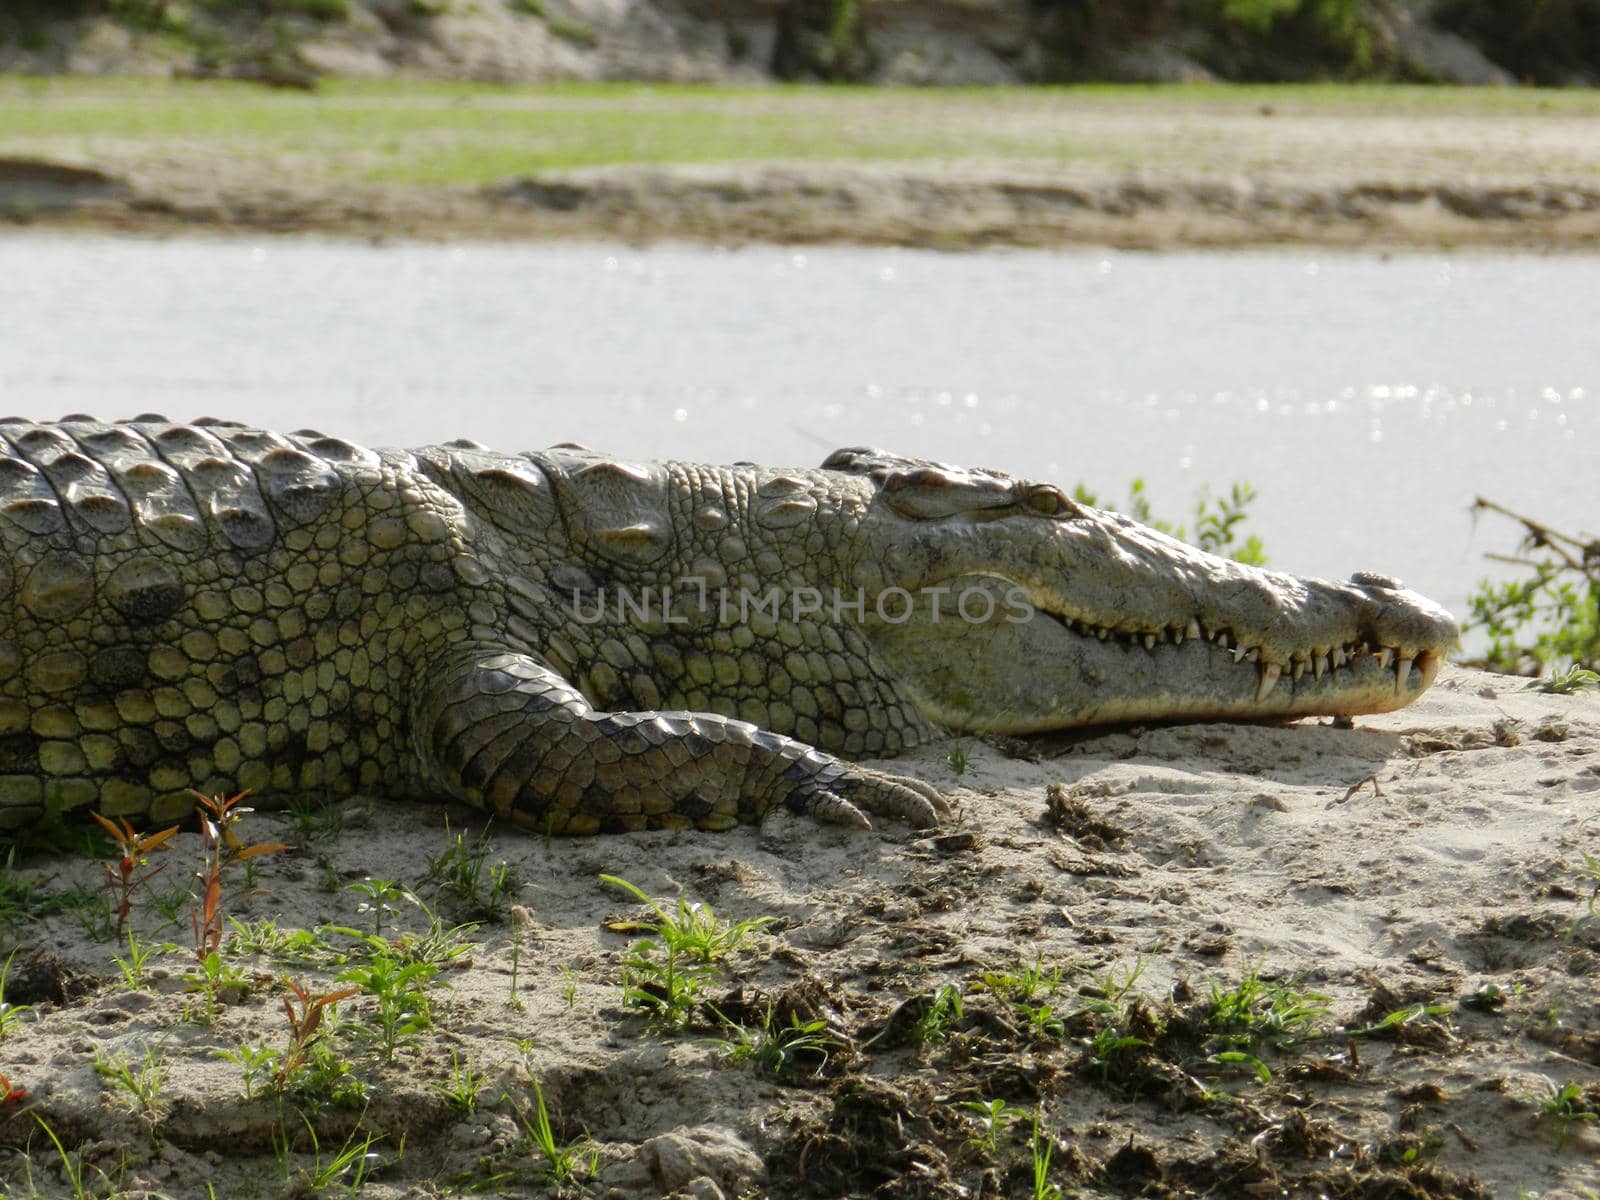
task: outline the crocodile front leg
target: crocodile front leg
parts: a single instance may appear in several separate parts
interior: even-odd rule
[[[534,828],[570,834],[680,826],[722,830],[738,822],[755,823],[779,803],[823,821],[868,826],[863,810],[930,828],[950,811],[936,790],[920,781],[853,766],[796,740],[714,714],[683,712],[599,712],[549,666],[530,655],[479,650],[456,660],[431,679],[414,706],[413,735],[427,780],[465,801]]]

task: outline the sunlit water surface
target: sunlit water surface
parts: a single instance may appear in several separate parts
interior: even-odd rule
[[[1159,514],[1186,514],[1196,491],[1248,480],[1261,494],[1251,518],[1276,567],[1340,578],[1357,568],[1393,573],[1458,610],[1486,567],[1484,551],[1512,549],[1515,530],[1501,521],[1471,522],[1469,505],[1480,493],[1571,531],[1600,529],[1600,322],[1600,260],[1584,257],[1330,255],[1312,252],[1143,254],[1007,251],[955,254],[879,249],[737,250],[599,245],[382,245],[325,240],[149,240],[96,236],[21,236],[0,240],[0,409],[44,419],[80,409],[111,418],[153,409],[178,418],[214,414],[291,429],[308,425],[373,445],[414,445],[466,436],[506,450],[574,440],[623,455],[814,465],[834,446],[859,444],[1089,486],[1113,503],[1143,476]]]

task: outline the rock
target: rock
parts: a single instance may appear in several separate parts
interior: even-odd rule
[[[1433,82],[1483,86],[1511,85],[1517,82],[1513,75],[1489,59],[1478,46],[1458,35],[1438,28],[1431,22],[1436,0],[1389,0],[1379,6],[1380,23],[1392,44],[1394,61],[1403,74]]]
[[[1489,60],[1478,47],[1458,35],[1440,30],[1428,25],[1409,22],[1399,27],[1396,46],[1399,62],[1408,73],[1431,81],[1469,85],[1513,85],[1516,81],[1511,73]]]
[[[1215,81],[1215,75],[1170,42],[1161,40],[1151,40],[1110,52],[1103,63],[1107,78],[1120,82],[1137,83],[1191,83]]]
[[[36,159],[0,157],[0,215],[21,218],[37,214],[58,214],[100,201],[126,199],[131,191],[124,182],[99,170]]]
[[[681,1127],[648,1140],[640,1146],[635,1161],[649,1170],[652,1182],[665,1191],[688,1191],[708,1198],[713,1194],[704,1187],[708,1182],[722,1194],[744,1195],[765,1178],[765,1167],[761,1158],[732,1130],[724,1125]]]

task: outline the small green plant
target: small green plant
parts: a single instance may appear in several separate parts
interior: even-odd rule
[[[398,911],[391,902],[402,900],[417,902],[410,892],[391,881],[368,876],[360,882],[347,885],[346,890],[364,895],[369,898],[358,906],[358,913],[372,913],[374,921],[373,935],[381,937],[384,918]]]
[[[19,950],[13,949],[0,969],[0,1041],[4,1040],[13,1027],[19,1023],[22,1017],[33,1011],[33,1006],[25,1004],[14,1004],[5,1000],[6,985],[13,962]]]
[[[1266,1043],[1278,1048],[1309,1035],[1317,1022],[1328,1015],[1330,998],[1323,994],[1298,990],[1291,984],[1263,979],[1255,968],[1249,968],[1234,988],[1229,989],[1216,982],[1211,985],[1207,1023],[1219,1043],[1237,1049],[1247,1049]]]
[[[1538,1111],[1553,1122],[1558,1148],[1563,1146],[1575,1127],[1600,1120],[1600,1114],[1590,1107],[1582,1087],[1572,1081],[1559,1086],[1551,1082],[1549,1093],[1537,1101]]]
[[[1061,1200],[1063,1193],[1061,1188],[1049,1180],[1050,1168],[1054,1147],[1052,1138],[1042,1131],[1040,1119],[1036,1113],[1033,1120],[1030,1142],[1030,1153],[1032,1169],[1033,1200]]]
[[[1099,1029],[1089,1040],[1087,1047],[1090,1061],[1098,1070],[1101,1083],[1108,1082],[1117,1057],[1122,1051],[1148,1045],[1147,1039],[1123,1031],[1112,1024]]]
[[[941,1043],[948,1039],[952,1024],[964,1015],[964,1004],[961,989],[953,984],[945,984],[935,990],[911,1027],[909,1040],[918,1045]]]
[[[281,1051],[264,1045],[253,1046],[242,1042],[235,1050],[218,1050],[214,1052],[217,1057],[234,1063],[240,1068],[244,1098],[247,1102],[252,1099],[258,1079],[266,1079],[279,1061]]]
[[[296,1077],[293,1089],[296,1102],[302,1111],[314,1116],[321,1113],[328,1105],[347,1110],[363,1110],[371,1102],[368,1086],[355,1071],[354,1066],[339,1050],[339,1039],[331,1035],[312,1044],[306,1063]],[[331,1020],[330,1029],[338,1027]]]
[[[532,913],[526,908],[519,906],[513,908],[513,926],[511,942],[512,962],[506,1003],[508,1007],[518,1011],[522,1010],[524,1006],[519,994],[520,972],[524,940],[530,931],[533,923]],[[563,976],[571,969],[563,967]]]
[[[215,1023],[217,1002],[236,1003],[249,995],[251,981],[240,966],[225,961],[220,951],[214,950],[198,961],[198,969],[184,975],[184,980],[191,990],[203,994],[206,1006],[206,1020],[208,1024]]]
[[[753,935],[774,922],[773,917],[756,917],[733,923],[718,917],[710,905],[700,902],[691,902],[680,896],[673,912],[669,912],[636,886],[616,876],[603,874],[598,877],[604,882],[625,891],[653,910],[658,922],[642,927],[682,954],[700,963],[714,964],[742,949]]]
[[[1018,1017],[1022,1019],[1030,1036],[1044,1040],[1060,1040],[1066,1036],[1066,1021],[1047,1000],[1058,993],[1062,985],[1063,973],[1059,966],[1045,967],[1040,952],[1031,964],[1020,961],[1012,967],[983,969],[979,974],[975,990],[986,992],[1010,1004]]]
[[[593,1177],[598,1163],[599,1151],[585,1138],[565,1146],[557,1140],[541,1089],[536,1079],[530,1079],[535,1105],[532,1114],[522,1116],[524,1128],[532,1144],[542,1158],[541,1173],[546,1181],[559,1189]]]
[[[1271,1081],[1272,1073],[1269,1067],[1259,1058],[1244,1051],[1236,1050],[1225,1050],[1209,1054],[1206,1059],[1207,1063],[1228,1070],[1241,1070],[1255,1077],[1257,1081],[1264,1084]]]
[[[91,815],[114,840],[120,851],[118,860],[105,866],[111,913],[115,923],[115,936],[120,942],[128,937],[127,922],[132,910],[132,897],[135,890],[146,885],[164,869],[165,863],[149,867],[150,855],[168,849],[170,840],[179,831],[176,825],[159,832],[144,834],[136,833],[125,817],[115,823],[95,811]]]
[[[1019,961],[1012,967],[985,968],[979,972],[975,990],[987,992],[1014,1004],[1027,1003],[1054,995],[1060,990],[1064,974],[1059,966],[1045,967],[1040,951],[1031,964]]]
[[[421,931],[405,931],[387,941],[373,935],[362,934],[346,927],[332,926],[319,927],[319,934],[339,933],[357,938],[369,955],[389,957],[400,963],[424,963],[441,969],[471,951],[475,944],[468,939],[480,927],[473,922],[446,927],[441,919],[413,896],[413,901],[428,917],[427,927]]]
[[[1449,1014],[1452,1006],[1442,1003],[1416,1003],[1391,1012],[1371,1025],[1345,1031],[1349,1038],[1381,1036],[1392,1036],[1406,1027],[1432,1018]]]
[[[457,1112],[468,1115],[476,1111],[481,1095],[488,1085],[486,1072],[475,1070],[470,1060],[462,1060],[453,1048],[451,1054],[451,1078],[448,1084],[433,1084],[434,1090],[446,1099]]]
[[[1571,694],[1585,687],[1600,683],[1600,673],[1580,667],[1575,663],[1571,663],[1564,669],[1553,669],[1545,676],[1532,682],[1527,686],[1545,693],[1566,695]]]
[[[722,976],[721,968],[685,957],[679,948],[669,943],[664,946],[652,939],[640,939],[631,945],[622,960],[623,1006],[642,1010],[653,1024],[673,1029],[686,1023],[699,1002],[702,991]]]
[[[145,986],[144,975],[147,964],[155,954],[177,951],[178,947],[170,942],[145,943],[130,929],[127,934],[127,957],[114,956],[114,961],[118,967],[125,987],[131,991],[141,990]]]
[[[166,1078],[164,1058],[157,1047],[146,1047],[142,1062],[136,1066],[122,1053],[110,1057],[97,1049],[93,1065],[96,1074],[125,1094],[134,1110],[147,1118],[154,1118],[160,1111],[160,1094]]]
[[[1129,1007],[1137,997],[1133,990],[1147,966],[1141,955],[1126,972],[1120,974],[1114,966],[1094,977],[1093,983],[1084,989],[1087,1001],[1077,1012],[1110,1017],[1118,1021],[1124,1020]]]
[[[36,1122],[53,1144],[61,1167],[61,1173],[70,1187],[73,1200],[91,1200],[93,1193],[85,1179],[85,1166],[81,1147],[76,1153],[69,1155],[60,1139],[51,1126],[38,1113],[32,1113]]]
[[[286,810],[292,822],[295,838],[303,846],[330,840],[344,830],[345,824],[343,809],[336,805],[326,803],[307,797],[292,801]]]
[[[383,1063],[391,1062],[399,1049],[414,1042],[422,1032],[432,1026],[431,1007],[425,990],[439,970],[435,964],[421,961],[403,962],[386,954],[378,954],[364,965],[349,968],[338,977],[339,981],[354,984],[360,991],[375,1001],[374,1020],[377,1028],[371,1032]]]
[[[179,884],[167,890],[149,889],[147,895],[149,903],[166,925],[180,929],[184,923],[183,918],[185,911],[192,903],[191,890],[184,885]]]
[[[538,1049],[543,1044],[540,1039],[532,1037],[519,1037],[505,1039],[517,1051],[524,1076],[531,1082],[535,1077],[532,1067],[534,1050]]]
[[[960,1107],[974,1114],[979,1126],[979,1135],[969,1139],[968,1144],[992,1155],[998,1151],[999,1139],[1014,1122],[1026,1114],[1026,1110],[1011,1105],[1001,1099],[991,1099],[986,1101],[965,1101],[960,1103]]]
[[[629,923],[625,928],[642,930],[652,935],[633,942],[623,957],[623,1005],[643,1010],[653,1023],[666,1027],[682,1026],[692,1013],[704,988],[722,976],[721,961],[744,946],[752,935],[773,920],[765,916],[732,923],[717,917],[709,905],[693,903],[681,897],[670,912],[634,885],[616,876],[601,874],[600,880],[624,891],[652,909],[657,918],[655,922]]]
[[[305,1115],[301,1114],[311,1142],[314,1161],[311,1167],[302,1171],[292,1194],[324,1197],[336,1189],[345,1196],[353,1196],[369,1181],[373,1171],[383,1165],[383,1157],[371,1148],[385,1136],[356,1129],[351,1132],[337,1153],[324,1160],[314,1125]],[[280,1161],[287,1162],[287,1145],[279,1155]]]
[[[485,917],[497,916],[508,906],[518,886],[509,865],[504,859],[491,865],[488,861],[490,849],[489,831],[486,827],[470,847],[464,833],[457,831],[444,851],[428,860],[427,879],[439,890],[453,895],[473,913]]]
[[[226,952],[235,955],[258,955],[270,958],[278,963],[292,963],[300,965],[338,965],[347,957],[329,945],[318,931],[302,929],[280,929],[276,917],[265,918],[252,922],[242,922],[230,917],[228,923],[232,931],[226,943]]]
[[[728,1022],[729,1036],[718,1041],[723,1057],[730,1063],[750,1062],[759,1072],[780,1078],[796,1072],[802,1066],[809,1066],[811,1076],[820,1075],[825,1068],[831,1051],[840,1046],[839,1038],[830,1030],[826,1019],[802,1020],[798,1014],[790,1014],[788,1026],[775,1025],[773,1010],[769,1004],[758,1029],[752,1029]]]
[[[565,1006],[571,1012],[576,1006],[577,974],[568,966],[563,966],[561,971],[562,983],[562,993]]]
[[[946,755],[946,760],[952,771],[958,776],[964,775],[969,767],[969,757],[965,746],[960,742],[952,744]]]

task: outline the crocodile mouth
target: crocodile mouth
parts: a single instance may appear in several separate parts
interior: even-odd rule
[[[1244,681],[1254,675],[1255,703],[1266,704],[1285,683],[1292,694],[1301,692],[1335,694],[1355,686],[1365,693],[1381,686],[1386,676],[1395,698],[1413,697],[1430,687],[1445,659],[1438,649],[1384,645],[1373,635],[1363,633],[1341,644],[1316,645],[1278,656],[1258,644],[1252,645],[1225,626],[1208,627],[1197,618],[1157,629],[1131,629],[1098,623],[1092,619],[1043,609],[1038,611],[1075,638],[1153,655],[1188,645],[1202,645],[1215,653],[1219,662],[1239,668]]]
[[[1393,710],[1411,702],[1433,682],[1443,664],[1445,644],[1429,638],[1429,630],[1375,613],[1369,620],[1356,600],[1347,601],[1335,619],[1278,622],[1272,639],[1240,633],[1238,626],[1191,616],[1158,626],[1110,622],[993,572],[942,580],[944,590],[964,595],[983,588],[1016,611],[1022,595],[1028,596],[1027,615],[978,623],[934,619],[926,610],[900,624],[869,624],[868,638],[924,717],[945,729],[977,733],[1029,734],[1082,725],[1169,720],[1286,719],[1309,716],[1347,716]],[[1307,625],[1305,644],[1292,648],[1297,625]],[[1379,629],[1394,626],[1389,641]]]

